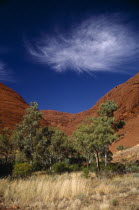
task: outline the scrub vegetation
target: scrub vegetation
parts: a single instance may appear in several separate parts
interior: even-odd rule
[[[31,103],[31,106],[27,109],[22,122],[16,126],[16,130],[11,130],[7,128],[3,129],[0,134],[0,195],[0,205],[5,207],[25,209],[126,209],[139,209],[138,202],[135,201],[139,199],[139,165],[138,161],[128,163],[112,162],[112,152],[108,149],[112,143],[119,140],[124,134],[118,135],[116,132],[126,124],[122,121],[115,121],[114,117],[114,113],[118,108],[114,101],[107,101],[100,106],[96,117],[85,120],[77,129],[72,136],[68,136],[62,131],[57,128],[51,127],[41,127],[42,116],[38,109],[38,104],[35,102]]]

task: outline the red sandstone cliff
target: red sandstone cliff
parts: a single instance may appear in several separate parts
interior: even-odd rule
[[[3,127],[8,127],[12,128],[18,123],[21,121],[24,114],[25,109],[29,106],[28,105],[21,96],[11,89],[4,85],[5,84],[0,83],[0,129],[5,128]]]
[[[20,95],[11,89],[4,85],[5,84],[0,83],[0,130],[6,127],[13,128],[15,128],[15,125],[19,123],[23,120],[23,116],[25,113],[25,109],[29,107],[29,106]],[[43,118],[40,122],[42,126],[44,126],[48,125],[48,124]]]

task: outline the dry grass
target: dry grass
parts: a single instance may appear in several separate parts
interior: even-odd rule
[[[125,150],[119,151],[115,153],[114,152],[113,158],[113,162],[117,162],[126,163],[133,161],[139,160],[139,144],[135,146],[127,149]]]
[[[70,174],[65,174],[57,176],[53,176],[43,175],[33,176],[26,180],[16,180],[0,179],[0,195],[3,199],[3,205],[8,206],[20,207],[22,209],[68,209],[76,209],[74,210],[82,209],[86,210],[101,209],[128,209],[135,210],[139,209],[139,176],[131,174],[132,175],[125,175],[122,177],[117,176],[111,179],[99,179],[96,177],[87,179],[82,177],[80,173],[74,173]]]

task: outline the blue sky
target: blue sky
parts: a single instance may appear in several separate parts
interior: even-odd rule
[[[16,91],[29,103],[32,101],[37,101],[41,110],[54,110],[75,113],[86,110],[92,107],[96,102],[100,98],[107,92],[114,87],[124,82],[138,72],[139,66],[139,4],[137,0],[128,1],[110,0],[105,1],[97,0],[63,0],[59,1],[55,0],[4,0],[0,2],[0,81]]]

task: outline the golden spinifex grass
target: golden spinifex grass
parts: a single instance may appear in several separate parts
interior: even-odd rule
[[[119,209],[126,208],[127,209],[132,206],[139,207],[137,202],[139,198],[139,175],[125,175],[121,177],[117,176],[111,179],[103,178],[101,179],[96,177],[87,179],[82,176],[81,173],[74,173],[70,174],[66,174],[54,176],[42,175],[33,176],[24,180],[20,179],[18,180],[0,179],[0,194],[4,200],[3,205],[10,206],[18,206],[24,209]],[[126,198],[127,202],[124,202]]]

